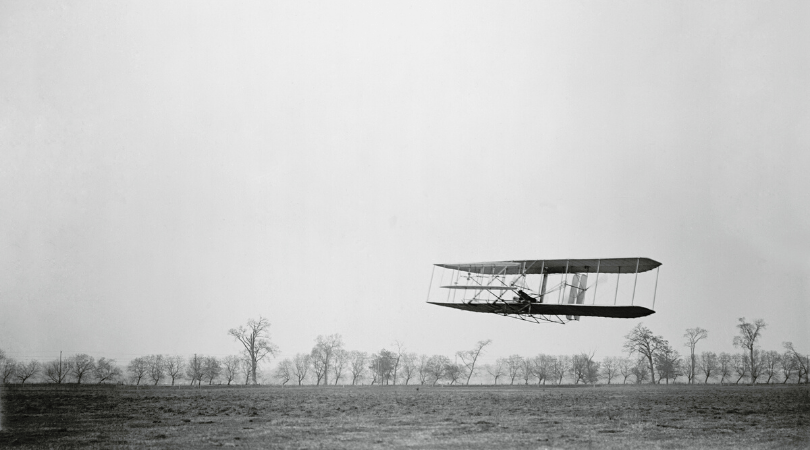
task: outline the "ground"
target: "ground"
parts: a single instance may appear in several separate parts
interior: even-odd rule
[[[556,386],[463,386],[261,387],[172,387],[13,385],[2,388],[2,425],[0,447],[34,448],[51,447],[113,448],[118,447],[192,448],[224,446],[282,448],[525,448],[810,448],[810,387],[805,385],[731,386],[646,385]]]

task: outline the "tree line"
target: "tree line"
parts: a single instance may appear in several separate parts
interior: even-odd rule
[[[744,379],[752,384],[791,381],[808,383],[809,357],[798,352],[790,341],[783,343],[783,352],[761,350],[757,343],[767,326],[761,318],[751,322],[740,318],[733,344],[741,353],[696,352],[697,343],[708,337],[708,331],[699,327],[686,329],[683,344],[690,354],[683,356],[665,339],[640,323],[625,336],[624,349],[628,357],[605,357],[597,361],[593,352],[584,352],[572,355],[538,355],[531,357],[516,355],[498,358],[491,364],[480,364],[481,357],[492,340],[480,340],[470,349],[456,352],[453,359],[444,355],[426,355],[406,351],[402,342],[395,342],[394,347],[373,353],[346,349],[340,334],[318,336],[311,351],[281,360],[270,374],[282,385],[295,384],[335,385],[340,384],[402,385],[468,384],[475,376],[489,376],[494,384],[562,384],[566,378],[575,384],[612,383],[615,378],[623,383],[668,383],[682,377],[689,383],[716,381],[740,383]],[[132,384],[173,385],[185,380],[190,384],[258,384],[257,371],[261,362],[278,354],[278,349],[269,339],[269,320],[261,317],[227,332],[241,345],[241,353],[221,358],[195,354],[189,357],[156,354],[134,358],[122,369],[115,360],[101,357],[97,360],[86,354],[77,354],[41,363],[35,360],[20,363],[9,357],[0,349],[0,380],[3,384],[41,381],[53,383],[128,382]]]

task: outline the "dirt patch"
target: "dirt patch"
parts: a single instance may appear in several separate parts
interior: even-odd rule
[[[288,448],[316,447],[337,448],[577,448],[596,446],[600,448],[810,448],[810,389],[806,386],[609,386],[562,388],[548,386],[446,387],[404,386],[376,387],[182,387],[64,386],[7,386],[2,392],[4,429],[0,433],[0,446],[24,448],[58,447],[128,447],[187,448],[233,446]]]

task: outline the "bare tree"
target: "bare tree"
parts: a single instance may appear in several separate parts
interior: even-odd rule
[[[368,356],[365,352],[359,351],[351,351],[349,354],[349,370],[352,376],[352,385],[354,385],[358,382],[363,379],[366,369]]]
[[[282,387],[293,377],[294,370],[292,361],[289,359],[283,359],[279,364],[275,372],[275,377],[282,381]]]
[[[182,376],[185,366],[185,361],[183,357],[178,355],[173,356],[164,356],[165,368],[166,373],[171,379],[171,385],[173,386],[176,380],[183,377]]]
[[[538,379],[538,385],[543,384],[544,386],[551,375],[552,377],[552,369],[554,362],[554,357],[544,354],[540,354],[534,357],[534,374]]]
[[[406,353],[401,355],[401,363],[402,374],[401,378],[404,380],[404,384],[408,386],[410,379],[414,378],[417,372],[417,363],[419,356],[415,353]]]
[[[689,383],[692,384],[694,379],[696,363],[695,349],[697,342],[708,337],[708,331],[699,327],[693,328],[687,329],[684,335],[686,339],[685,346],[690,348],[690,362],[688,376]]]
[[[561,384],[565,374],[569,372],[572,364],[571,357],[565,355],[554,357],[552,368],[552,374],[554,375],[558,385]]]
[[[333,360],[331,370],[334,380],[334,385],[337,385],[344,372],[345,369],[348,363],[348,352],[340,347],[334,351]]]
[[[626,358],[616,358],[617,369],[623,377],[623,384],[626,384],[627,378],[633,374],[633,370],[634,364],[630,359]]]
[[[518,377],[523,366],[523,357],[519,355],[512,355],[506,359],[507,373],[510,379],[510,385],[514,384],[514,380]]]
[[[241,326],[238,328],[229,330],[228,334],[232,336],[240,342],[244,346],[245,353],[251,364],[251,375],[253,384],[257,384],[256,373],[258,364],[269,355],[274,356],[278,351],[277,347],[270,341],[269,332],[270,323],[269,320],[260,316],[258,320],[249,319],[246,327]]]
[[[71,370],[71,374],[76,381],[77,384],[81,384],[83,378],[87,375],[91,374],[95,364],[94,358],[86,354],[76,354],[70,358]]]
[[[434,355],[427,360],[426,369],[428,376],[428,381],[432,380],[431,384],[435,385],[437,382],[445,377],[445,369],[453,363],[446,356],[440,355]]]
[[[592,384],[598,381],[599,366],[598,362],[593,361],[594,353],[582,353],[577,355],[572,356],[569,371],[572,375],[577,385],[580,379],[583,383]]]
[[[765,383],[769,384],[771,379],[778,373],[781,359],[781,355],[776,351],[765,351],[761,353],[760,361],[762,365],[761,369],[764,374],[768,376],[768,377]]]
[[[148,373],[150,378],[156,386],[162,380],[166,373],[166,366],[165,361],[163,355],[151,355],[146,357],[147,362],[148,366]]]
[[[502,358],[497,358],[494,364],[485,365],[485,369],[489,375],[493,377],[495,386],[497,384],[499,378],[507,373],[507,364],[506,359]]]
[[[428,365],[429,357],[423,354],[419,356],[416,368],[419,381],[421,385],[425,385],[429,378]]]
[[[2,361],[0,361],[0,384],[8,384],[9,382],[16,373],[18,363],[12,358],[6,358]]]
[[[131,361],[127,367],[127,369],[130,374],[131,379],[138,385],[143,378],[146,377],[149,372],[149,362],[147,357],[137,357]]]
[[[465,368],[463,365],[450,362],[448,357],[448,362],[445,367],[444,372],[444,377],[449,380],[451,385],[452,385],[459,381],[465,374]],[[467,381],[469,382],[469,377]]]
[[[733,370],[733,357],[729,353],[721,352],[718,356],[718,365],[717,370],[720,377],[720,384],[723,384],[725,377],[730,376]]]
[[[195,381],[201,386],[201,381],[204,375],[204,357],[194,354],[189,360],[186,369],[186,374],[190,380],[192,387]]]
[[[396,354],[383,348],[378,354],[372,354],[370,358],[370,364],[369,368],[372,373],[372,384],[379,382],[379,384],[389,384],[394,372],[394,364],[397,358]]]
[[[224,358],[222,362],[223,372],[224,377],[228,386],[235,379],[240,370],[242,364],[243,358],[237,355],[229,355]]]
[[[629,334],[625,336],[626,340],[624,347],[631,357],[636,354],[644,357],[648,364],[650,372],[651,382],[655,384],[655,378],[654,373],[655,369],[654,358],[661,348],[668,344],[661,336],[656,336],[647,328],[640,322]]]
[[[783,378],[782,384],[786,384],[788,380],[792,377],[793,372],[798,371],[798,363],[794,357],[793,353],[786,351],[781,355],[781,366]],[[801,382],[800,377],[797,382]]]
[[[315,370],[318,379],[316,384],[320,384],[321,379],[323,379],[324,385],[328,385],[328,375],[333,356],[335,352],[343,347],[342,337],[338,334],[333,334],[325,337],[319,335],[316,340],[316,344],[311,352],[312,365]]]
[[[698,365],[702,373],[705,375],[704,384],[708,384],[708,380],[718,369],[718,359],[717,355],[713,352],[702,352],[698,360]]]
[[[758,358],[754,355],[757,342],[762,332],[767,326],[763,319],[758,319],[751,323],[747,322],[743,316],[739,321],[740,322],[737,326],[740,335],[735,337],[733,342],[734,346],[746,349],[748,352],[748,360],[750,363],[750,370],[751,384],[754,385],[759,375],[759,369]]]
[[[311,365],[310,360],[310,355],[300,353],[295,355],[293,359],[293,373],[299,386],[302,385],[303,381],[306,377],[309,369]]]
[[[613,357],[606,357],[602,359],[601,369],[602,367],[602,372],[607,379],[609,384],[611,384],[611,379],[617,375],[618,368],[617,359]]]
[[[60,351],[60,358],[49,362],[44,365],[44,374],[46,379],[54,383],[60,384],[67,379],[67,377],[72,370],[72,365],[68,359],[62,359]]]
[[[668,343],[664,342],[659,349],[655,356],[655,368],[658,372],[659,378],[659,384],[661,379],[665,379],[668,385],[670,378],[675,379],[682,374],[682,361],[678,352],[671,347]]]
[[[520,370],[521,375],[524,381],[524,384],[527,385],[529,384],[529,380],[535,375],[535,371],[534,362],[531,358],[527,357],[528,358],[522,358],[522,364]]]
[[[640,384],[645,381],[650,372],[650,369],[647,364],[643,356],[637,359],[631,370],[636,380],[636,384]]]
[[[463,368],[464,368],[466,376],[466,384],[469,385],[470,379],[475,373],[475,365],[484,348],[492,343],[491,339],[478,342],[473,349],[466,351],[461,351],[457,352],[457,356],[461,359]]]
[[[122,370],[115,364],[115,360],[102,357],[96,363],[92,370],[93,376],[99,385],[107,381],[113,381],[122,375]]]
[[[810,382],[809,374],[810,372],[810,358],[803,356],[797,351],[795,349],[792,342],[783,342],[783,346],[785,349],[785,355],[790,354],[794,366],[798,373],[798,383],[801,383],[802,377],[804,377],[806,383]]]
[[[393,344],[397,347],[396,352],[392,352],[394,360],[392,361],[393,369],[393,374],[392,378],[393,380],[393,384],[396,385],[397,380],[399,377],[399,371],[402,357],[404,353],[404,344],[397,340]]]
[[[748,357],[746,354],[734,354],[731,358],[731,364],[734,371],[738,376],[738,378],[735,382],[737,385],[741,379],[748,373],[749,366]]]
[[[16,366],[15,377],[23,384],[29,379],[35,378],[39,374],[41,370],[41,364],[36,360],[32,360],[27,363],[17,363]]]
[[[252,373],[252,362],[248,356],[243,354],[241,360],[239,368],[241,376],[245,377],[244,378],[244,385],[246,386],[250,384],[251,377]]]
[[[220,375],[222,371],[222,367],[221,363],[219,359],[213,356],[206,356],[203,361],[203,371],[204,377],[208,380],[208,384],[211,385],[214,379],[217,379]]]

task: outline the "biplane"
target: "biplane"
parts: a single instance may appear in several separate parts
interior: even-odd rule
[[[636,292],[639,282],[639,275],[655,270],[655,278],[652,300],[653,308],[657,291],[659,262],[648,258],[630,258],[529,260],[501,261],[477,263],[447,264],[435,264],[427,303],[467,311],[495,314],[538,323],[547,322],[564,324],[571,321],[579,321],[580,317],[635,318],[647,316],[654,313],[652,309],[636,304]],[[618,304],[619,287],[623,279],[626,285],[628,276],[632,276],[632,291],[629,305]],[[443,271],[438,287],[443,301],[431,301],[434,290],[434,277],[437,266]],[[602,284],[604,290],[614,290],[613,295],[603,293],[597,305],[597,293]],[[623,303],[628,294],[623,293]],[[448,280],[445,272],[450,272]],[[628,284],[624,290],[630,291]]]

